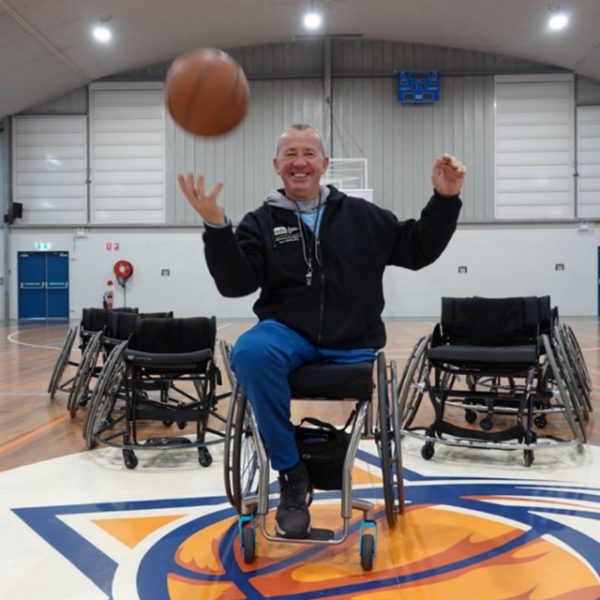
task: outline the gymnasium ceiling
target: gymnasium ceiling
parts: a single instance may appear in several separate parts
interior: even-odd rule
[[[480,51],[525,59],[563,68],[600,81],[600,0],[392,0],[0,0],[0,116],[12,114],[57,97],[97,79],[142,67],[167,62],[184,50],[200,46],[228,48],[291,41],[296,36],[306,35],[301,22],[303,14],[312,4],[323,12],[325,22],[322,32],[331,35],[361,34],[361,38],[419,43]],[[100,46],[90,35],[91,26],[109,15],[114,35],[113,44]],[[570,14],[570,26],[559,32],[549,32],[546,23],[550,11],[559,6]]]

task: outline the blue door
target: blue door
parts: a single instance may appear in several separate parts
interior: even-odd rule
[[[18,279],[19,283],[18,298],[18,315],[20,319],[37,318],[46,318],[46,293],[45,289],[46,275],[46,262],[45,253],[41,252],[18,252]]]
[[[46,319],[50,318],[65,319],[69,317],[68,280],[68,252],[27,252],[19,251],[18,256],[18,319]]]
[[[48,252],[46,258],[46,281],[47,303],[47,318],[65,319],[69,317],[69,283],[68,252]]]

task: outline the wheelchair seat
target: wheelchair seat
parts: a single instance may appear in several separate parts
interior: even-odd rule
[[[514,366],[528,365],[536,362],[538,357],[537,347],[533,345],[526,345],[498,347],[494,346],[487,347],[483,346],[467,345],[454,346],[450,345],[441,345],[429,350],[428,354],[429,360],[455,364],[464,367],[468,365],[481,366],[488,364]]]
[[[374,385],[373,380],[373,362],[368,362],[349,364],[341,364],[326,362],[319,362],[304,365],[292,372],[289,377],[289,381],[293,397],[297,399],[308,398],[346,399],[351,398],[370,400],[372,395]]]

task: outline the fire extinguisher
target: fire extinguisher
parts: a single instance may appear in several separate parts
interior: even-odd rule
[[[113,301],[114,293],[112,289],[108,289],[103,295],[103,308],[107,310],[113,310]],[[113,285],[113,280],[106,281],[109,288]]]

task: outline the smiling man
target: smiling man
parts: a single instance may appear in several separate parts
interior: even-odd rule
[[[220,292],[229,298],[261,291],[253,308],[260,321],[236,341],[231,360],[238,381],[252,406],[273,467],[279,472],[280,500],[276,515],[277,532],[284,537],[303,538],[310,533],[310,517],[306,501],[310,486],[309,476],[296,448],[290,413],[289,373],[303,364],[324,360],[342,363],[373,361],[378,349],[386,344],[385,328],[381,316],[384,305],[382,277],[386,266],[393,265],[415,270],[431,264],[441,255],[455,231],[461,203],[458,196],[467,170],[460,161],[447,153],[434,161],[431,177],[435,192],[417,220],[398,221],[392,213],[362,199],[351,197],[331,186],[322,186],[320,181],[329,163],[320,133],[310,125],[298,124],[285,129],[279,140],[273,165],[284,187],[268,195],[262,206],[244,217],[235,232],[217,201],[223,183],[217,183],[209,194],[205,192],[203,176],[178,175],[179,184],[184,194],[206,223],[204,237],[206,262]]]

